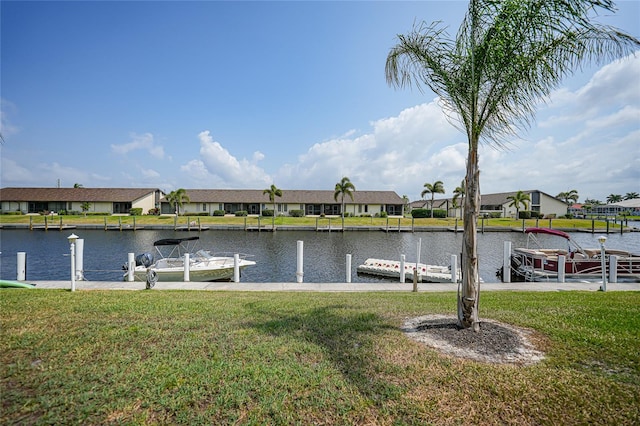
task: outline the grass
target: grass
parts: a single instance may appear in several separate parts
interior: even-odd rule
[[[399,327],[407,318],[430,313],[455,313],[455,295],[449,293],[265,293],[173,291],[77,292],[46,290],[4,290],[0,302],[2,314],[2,424],[442,424],[638,424],[640,420],[640,292],[559,292],[555,293],[489,292],[481,294],[481,316],[534,329],[548,357],[540,364],[527,367],[491,365],[447,357],[404,336]]]
[[[237,217],[229,215],[221,217],[211,216],[181,216],[176,219],[172,216],[155,216],[151,215],[135,216],[87,216],[71,215],[64,216],[0,215],[0,224],[21,224],[37,226],[47,225],[53,228],[62,225],[89,225],[98,227],[107,226],[111,227],[154,226],[191,226],[194,230],[199,226],[230,226],[239,228],[263,226],[270,227],[272,223],[272,218],[252,216],[246,217]],[[620,230],[620,221],[607,223],[603,220],[577,219],[537,219],[519,220],[507,218],[489,218],[478,220],[478,230],[483,227],[521,229],[525,227],[550,227],[567,230],[601,230],[609,229],[613,232]],[[345,227],[370,227],[394,230],[399,228],[422,227],[458,229],[462,229],[462,220],[453,218],[429,218],[413,219],[409,217],[400,218],[396,217],[387,218],[371,217],[346,217],[345,222]],[[275,226],[326,227],[342,227],[341,217],[301,217],[279,216],[274,219]]]

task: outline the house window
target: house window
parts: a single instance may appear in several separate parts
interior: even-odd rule
[[[202,211],[205,212],[206,212],[206,203],[203,203],[202,206]]]

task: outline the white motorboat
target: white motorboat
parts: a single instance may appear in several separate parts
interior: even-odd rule
[[[370,258],[357,267],[357,273],[399,279],[400,277],[401,265],[400,261]],[[450,266],[429,265],[418,262],[417,272],[418,274],[417,281],[421,282],[444,283],[452,283],[453,279]],[[416,263],[404,262],[405,281],[413,281],[414,271],[416,268]],[[461,273],[460,268],[457,268],[455,282],[461,282]]]
[[[135,257],[134,279],[140,281],[150,281],[177,282],[184,281],[185,265],[185,254],[189,254],[189,279],[196,282],[229,280],[233,278],[236,264],[235,255],[231,253],[212,253],[208,250],[200,249],[196,250],[199,237],[195,236],[185,238],[163,239],[154,242],[154,246],[159,256],[157,261],[151,253],[144,253]],[[240,271],[249,266],[256,265],[255,261],[247,259],[248,255],[238,253],[238,267]],[[123,269],[125,270],[124,279],[128,278],[128,265],[124,264]]]

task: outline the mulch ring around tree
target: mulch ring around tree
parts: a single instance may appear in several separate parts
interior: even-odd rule
[[[475,332],[471,329],[460,329],[457,325],[457,318],[453,316],[439,315],[427,315],[406,320],[401,329],[410,338],[438,350],[440,352],[451,356],[470,359],[481,362],[496,364],[531,365],[544,359],[544,353],[537,349],[532,341],[541,339],[534,335],[534,331],[486,319],[480,321],[480,332]]]

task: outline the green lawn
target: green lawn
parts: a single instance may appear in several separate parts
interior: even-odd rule
[[[98,227],[107,226],[111,227],[118,226],[128,227],[137,226],[177,226],[181,227],[190,226],[195,230],[200,226],[232,226],[238,228],[263,226],[269,228],[272,224],[272,218],[276,226],[325,227],[342,227],[342,221],[341,217],[300,217],[280,216],[275,218],[251,216],[247,217],[237,217],[228,215],[223,217],[205,216],[182,216],[178,217],[145,215],[141,216],[101,216],[91,215],[87,216],[71,215],[64,216],[14,215],[0,215],[0,224],[21,224],[37,226],[47,225],[53,227],[61,225],[90,225]],[[588,230],[593,229],[601,231],[608,228],[613,232],[620,230],[620,220],[607,222],[603,220],[579,219],[538,219],[518,220],[505,218],[478,219],[478,227],[480,231],[484,227],[495,227],[519,229],[536,226],[570,230]],[[442,219],[432,218],[413,219],[409,217],[402,218],[358,217],[348,217],[344,219],[345,227],[372,227],[392,230],[401,227],[407,228],[411,227],[456,228],[462,229],[463,224],[461,219],[449,218]]]
[[[484,292],[481,297],[480,316],[534,329],[547,359],[529,367],[491,365],[444,356],[408,338],[398,329],[407,318],[428,314],[456,312],[454,293],[263,293],[171,291],[107,291],[3,290],[0,300],[2,335],[2,424],[381,424],[599,424],[623,425],[640,424],[640,292]]]

